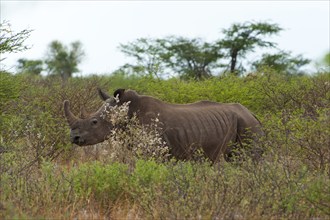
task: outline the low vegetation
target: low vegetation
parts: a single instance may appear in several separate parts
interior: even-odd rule
[[[245,77],[225,76],[198,81],[183,81],[176,79],[161,80],[150,77],[124,76],[120,74],[109,76],[96,76],[85,78],[71,78],[63,84],[60,78],[22,75],[11,75],[1,72],[0,91],[0,218],[10,219],[33,218],[56,218],[99,219],[103,218],[124,219],[278,219],[330,219],[330,128],[330,73],[320,73],[309,76],[291,76],[278,74],[269,68],[259,72]],[[77,116],[83,105],[89,111],[95,111],[101,104],[96,91],[97,86],[111,92],[118,88],[132,88],[140,93],[154,96],[171,103],[186,103],[206,99],[221,102],[239,102],[254,112],[263,124],[265,135],[259,143],[265,150],[262,160],[257,164],[247,159],[238,163],[227,163],[223,159],[213,165],[203,157],[201,152],[196,152],[196,156],[190,161],[177,161],[169,156],[166,146],[160,139],[155,129],[146,129],[140,126],[133,120],[127,131],[114,131],[109,140],[94,146],[80,148],[69,144],[69,130],[63,114],[63,100],[70,100],[72,110]]]

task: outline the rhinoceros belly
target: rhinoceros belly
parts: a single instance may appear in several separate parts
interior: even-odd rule
[[[205,154],[212,160],[216,160],[221,153],[225,152],[228,142],[236,140],[237,122],[235,115],[225,112],[216,111],[216,109],[209,109],[202,111],[198,110],[182,111],[177,113],[176,117],[174,117],[164,122],[165,126],[164,137],[170,146],[172,155],[180,159],[188,159],[198,148],[202,148]]]

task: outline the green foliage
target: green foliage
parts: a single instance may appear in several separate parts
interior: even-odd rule
[[[159,183],[160,183],[165,180],[168,174],[165,165],[159,164],[158,164],[153,160],[138,160],[135,167],[134,172],[132,175],[132,177],[135,181],[136,182],[132,184],[137,184],[137,186],[143,185],[147,187],[152,184]]]
[[[263,108],[262,103],[266,97],[257,90],[260,84],[247,78],[240,78],[232,76],[225,77],[208,79],[201,81],[184,81],[176,79],[162,80],[143,78],[136,83],[137,85],[131,87],[141,93],[151,95],[157,97],[162,100],[172,103],[189,103],[204,100],[208,100],[226,103],[238,102],[246,106],[254,112],[258,113],[259,109]]]
[[[16,118],[15,116],[8,108],[9,103],[13,102],[19,98],[19,96],[21,89],[22,84],[21,81],[20,77],[16,76],[13,76],[8,73],[0,71],[0,133],[5,130],[9,123],[11,125]],[[9,147],[4,146],[0,138],[0,152],[4,151]]]
[[[92,197],[101,203],[107,204],[109,200],[111,201],[117,199],[123,191],[123,189],[126,184],[128,180],[128,174],[127,176],[128,169],[127,165],[118,163],[108,164],[101,164],[97,161],[88,164],[84,164],[75,169],[73,169],[71,173],[73,181],[73,189],[76,196],[88,199]]]
[[[8,73],[0,71],[0,112],[3,113],[6,103],[10,101],[11,100],[17,99],[19,97],[20,87],[20,81],[19,77],[13,76]]]

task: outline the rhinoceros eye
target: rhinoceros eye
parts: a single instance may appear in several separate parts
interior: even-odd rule
[[[93,125],[96,125],[98,122],[99,121],[95,118],[94,117],[91,121],[92,126]]]

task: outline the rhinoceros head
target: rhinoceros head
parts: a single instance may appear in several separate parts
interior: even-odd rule
[[[103,92],[102,90],[98,89],[99,95],[105,102],[98,111],[89,114],[82,110],[79,118],[73,114],[70,109],[70,104],[68,100],[64,100],[64,113],[71,130],[70,134],[70,138],[71,142],[80,146],[93,145],[102,142],[107,139],[110,133],[113,126],[109,121],[105,119],[104,115],[106,110],[116,105],[117,104],[114,98]]]

